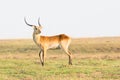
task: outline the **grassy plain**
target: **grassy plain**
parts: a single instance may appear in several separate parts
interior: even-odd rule
[[[73,39],[71,44],[70,46],[70,50],[73,54],[73,65],[71,66],[68,65],[68,56],[61,50],[49,50],[47,53],[45,65],[43,68],[40,63],[38,54],[39,50],[32,40],[28,39],[12,40],[0,40],[0,80],[119,80],[120,78],[120,37],[107,37],[105,38],[87,38]]]

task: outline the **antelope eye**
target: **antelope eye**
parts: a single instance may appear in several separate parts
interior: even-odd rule
[[[36,30],[37,30],[36,26],[35,29]]]

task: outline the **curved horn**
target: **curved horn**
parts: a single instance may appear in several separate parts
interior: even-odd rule
[[[40,16],[38,19],[38,25],[41,26],[40,21],[39,23],[40,19]]]
[[[24,20],[27,25],[32,27],[33,25],[27,23],[26,18],[24,16]]]

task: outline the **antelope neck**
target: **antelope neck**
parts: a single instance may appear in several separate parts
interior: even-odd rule
[[[33,33],[33,39],[35,43],[39,46],[40,34],[37,34]]]

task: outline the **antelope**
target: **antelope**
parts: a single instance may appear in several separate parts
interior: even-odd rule
[[[64,34],[61,34],[53,36],[44,36],[40,35],[42,27],[40,23],[40,19],[39,21],[40,17],[38,20],[38,26],[29,24],[29,22],[28,24],[25,17],[24,20],[27,25],[32,27],[34,31],[33,32],[33,40],[35,43],[40,49],[39,55],[40,61],[42,66],[44,66],[46,52],[47,50],[52,48],[53,49],[59,48],[58,47],[63,49],[67,54],[69,58],[69,65],[72,65],[72,57],[71,59],[72,55],[71,53],[68,49],[69,45],[70,45],[71,39],[70,37]]]

